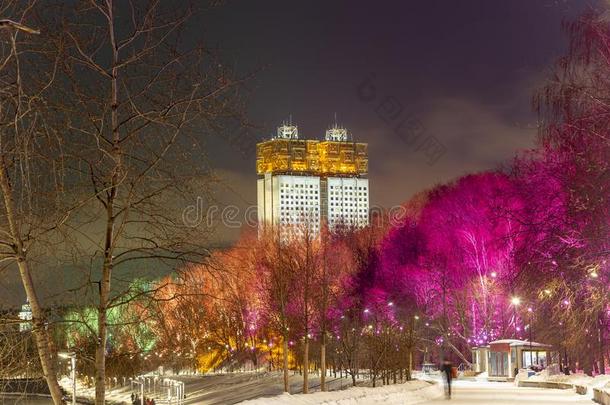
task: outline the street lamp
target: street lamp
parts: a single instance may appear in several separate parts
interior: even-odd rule
[[[530,366],[534,365],[533,364],[533,358],[532,339],[532,319],[533,311],[532,307],[528,307],[529,319],[529,332],[530,352]]]
[[[71,361],[71,376],[73,392],[72,393],[72,405],[76,405],[76,353],[61,352],[57,354],[61,358],[66,359],[70,359]]]
[[[139,379],[137,380],[132,380],[131,383],[131,387],[133,392],[133,385],[139,385],[140,387],[140,405],[144,405],[144,380],[139,380],[143,377],[138,377]]]

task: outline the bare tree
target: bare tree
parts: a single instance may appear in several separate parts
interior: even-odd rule
[[[179,7],[159,0],[119,2],[91,0],[78,3],[66,29],[69,45],[63,69],[70,87],[65,98],[71,102],[64,107],[71,147],[74,176],[81,185],[83,208],[71,226],[80,235],[82,251],[92,264],[89,277],[98,312],[96,351],[96,404],[103,404],[105,399],[105,355],[107,347],[108,310],[121,302],[123,284],[115,272],[135,265],[140,267],[161,263],[171,266],[177,260],[198,262],[205,253],[205,233],[183,222],[180,207],[192,202],[197,194],[205,193],[206,180],[211,176],[198,151],[200,133],[214,130],[236,117],[235,89],[239,84],[207,48],[184,49],[183,29],[195,10],[189,5]]]
[[[61,140],[49,122],[49,116],[46,104],[49,88],[53,85],[55,77],[54,52],[46,47],[45,41],[36,41],[26,34],[38,31],[27,26],[26,21],[36,3],[7,1],[0,4],[0,15],[13,19],[0,21],[0,125],[0,191],[2,195],[2,203],[0,215],[0,260],[8,266],[16,266],[31,307],[33,332],[40,361],[54,403],[61,403],[62,394],[57,380],[56,355],[52,341],[49,321],[44,311],[40,293],[32,274],[36,256],[41,254],[57,237],[56,231],[65,217],[57,203],[61,194]]]
[[[321,374],[320,385],[321,392],[326,390],[327,354],[327,342],[328,336],[332,329],[333,318],[337,315],[334,309],[342,292],[341,279],[348,275],[353,268],[350,253],[341,239],[325,223],[320,230],[317,264],[314,274],[313,312],[316,324],[320,334],[320,370]]]
[[[259,252],[261,253],[257,259],[257,264],[261,271],[259,288],[263,303],[265,315],[273,330],[280,334],[282,338],[283,372],[284,391],[289,393],[288,367],[290,319],[289,308],[291,294],[295,278],[294,265],[288,245],[283,242],[279,227],[268,227],[263,230],[260,240]]]
[[[287,229],[286,246],[295,275],[294,294],[291,301],[295,302],[298,309],[296,324],[303,336],[303,393],[309,393],[309,369],[310,364],[309,357],[311,334],[314,317],[314,304],[315,276],[319,268],[319,239],[314,231],[314,224],[306,217],[303,223]]]

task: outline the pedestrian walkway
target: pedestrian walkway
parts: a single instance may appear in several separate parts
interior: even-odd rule
[[[443,398],[422,403],[427,405],[438,404],[443,404],[470,405],[474,404],[511,405],[526,405],[530,404],[534,405],[579,404],[595,404],[588,396],[575,394],[572,390],[543,389],[535,388],[520,388],[511,383],[490,382],[478,381],[458,381],[453,384],[453,396],[451,401],[448,401]]]

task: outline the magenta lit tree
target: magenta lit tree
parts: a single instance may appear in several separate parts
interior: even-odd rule
[[[551,77],[535,99],[543,124],[540,134],[539,159],[517,164],[521,182],[531,191],[524,194],[532,211],[528,217],[529,239],[534,242],[526,245],[520,255],[520,266],[524,274],[522,285],[530,291],[530,296],[538,296],[541,309],[554,320],[554,330],[547,333],[559,340],[564,354],[563,362],[583,368],[587,373],[605,372],[606,344],[608,336],[608,266],[610,239],[610,104],[610,28],[606,17],[590,14],[565,25],[570,41],[569,53],[558,61]],[[532,190],[534,182],[543,186],[539,189]]]

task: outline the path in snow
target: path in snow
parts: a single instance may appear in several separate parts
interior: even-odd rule
[[[442,398],[421,403],[422,405],[443,404],[467,405],[476,404],[509,405],[524,405],[528,404],[537,405],[568,404],[595,404],[587,395],[579,395],[570,390],[545,389],[517,387],[511,383],[468,381],[455,381],[453,388],[453,397],[450,402]]]
[[[198,404],[213,405],[229,405],[256,398],[280,395],[283,391],[283,382],[281,373],[277,372],[270,373],[231,373],[219,375],[191,376],[174,376],[170,378],[183,381],[185,383],[187,398],[184,405]],[[351,386],[351,380],[347,378],[336,378],[326,377],[330,390],[337,390]],[[299,393],[302,389],[302,376],[291,373],[289,381],[291,393]],[[310,392],[319,391],[319,377],[310,374]]]

